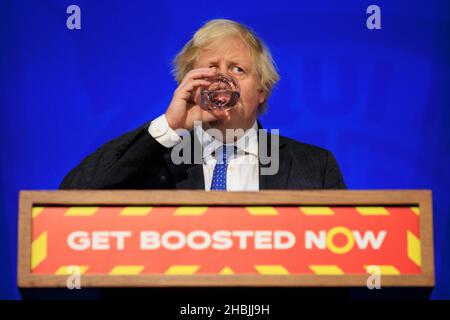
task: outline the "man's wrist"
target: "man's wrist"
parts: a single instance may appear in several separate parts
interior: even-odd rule
[[[171,128],[164,114],[163,114],[157,118],[150,123],[148,130],[149,134],[159,142],[159,143],[168,148],[172,147],[181,141],[181,139],[174,129]]]

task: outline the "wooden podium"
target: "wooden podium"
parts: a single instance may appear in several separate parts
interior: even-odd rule
[[[171,191],[163,190],[127,191],[24,191],[20,192],[18,275],[19,288],[65,288],[70,276],[79,275],[83,287],[330,287],[367,287],[369,277],[378,276],[382,287],[434,287],[432,208],[431,190],[329,191],[299,191],[213,192],[182,190]]]

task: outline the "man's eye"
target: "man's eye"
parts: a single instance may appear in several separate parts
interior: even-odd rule
[[[235,66],[234,69],[236,71],[239,73],[244,73],[244,70],[238,66]]]

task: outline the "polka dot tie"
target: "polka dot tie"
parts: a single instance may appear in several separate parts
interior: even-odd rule
[[[235,149],[235,146],[225,146],[227,147],[221,146],[223,147],[218,148],[216,152],[218,152],[219,156],[216,164],[214,168],[211,186],[210,190],[227,190],[226,177],[227,179],[227,168],[229,160]]]

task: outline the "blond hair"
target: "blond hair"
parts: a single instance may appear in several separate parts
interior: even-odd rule
[[[195,33],[176,56],[173,62],[174,67],[172,72],[179,85],[183,79],[190,70],[192,70],[195,62],[198,58],[200,50],[205,48],[215,40],[230,36],[239,36],[249,48],[253,61],[253,65],[258,74],[261,87],[263,91],[267,94],[267,98],[259,108],[258,113],[261,114],[265,112],[267,108],[267,100],[275,84],[280,78],[268,47],[264,43],[251,29],[244,25],[234,21],[225,19],[215,19],[207,22],[199,29]]]

